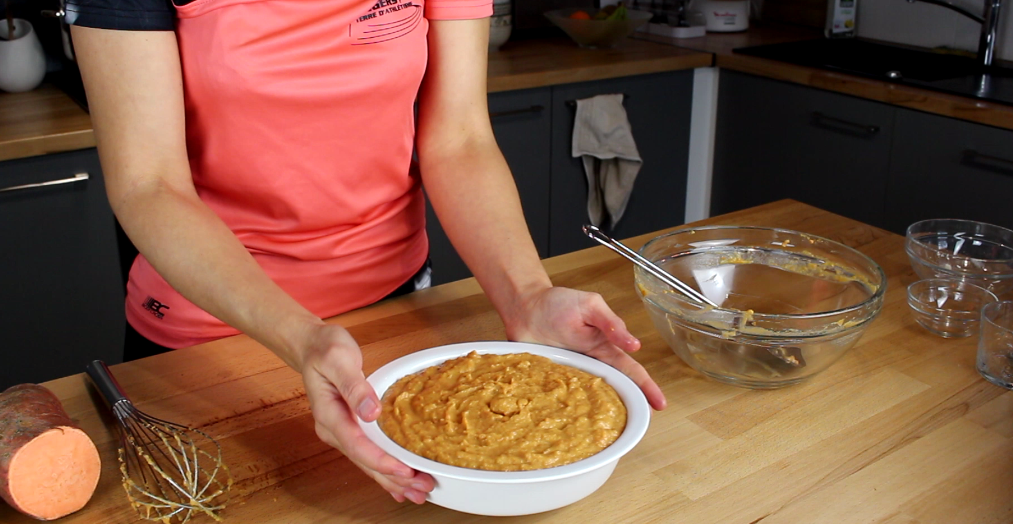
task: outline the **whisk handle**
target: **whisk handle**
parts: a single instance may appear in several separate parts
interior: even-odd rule
[[[94,360],[86,366],[86,372],[109,405],[113,406],[122,401],[129,401],[125,393],[119,385],[106,364],[100,360]]]

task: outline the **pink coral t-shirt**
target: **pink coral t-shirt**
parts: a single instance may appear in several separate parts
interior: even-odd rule
[[[187,146],[194,183],[201,199],[227,224],[270,277],[315,315],[328,317],[375,302],[409,279],[424,264],[428,251],[420,177],[412,160],[415,128],[413,106],[426,66],[428,20],[480,18],[490,16],[492,0],[198,0],[177,8],[177,35],[183,72]],[[235,330],[189,302],[162,279],[144,257],[138,257],[130,271],[126,305],[127,319],[140,334],[165,347],[179,348],[235,334]]]

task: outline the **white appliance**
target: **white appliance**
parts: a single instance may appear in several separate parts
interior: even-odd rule
[[[696,8],[703,13],[706,24],[706,31],[711,32],[735,32],[748,30],[750,6],[750,0],[705,0],[696,4]]]

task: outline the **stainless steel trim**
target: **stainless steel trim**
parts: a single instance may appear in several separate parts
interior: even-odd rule
[[[601,231],[598,227],[586,223],[582,229],[585,235],[631,261],[652,275],[692,300],[716,308],[720,308],[720,306],[695,289],[675,277],[624,244]]]
[[[84,173],[78,173],[68,178],[35,183],[26,184],[8,187],[4,188],[0,188],[0,192],[7,192],[38,188],[79,182],[88,180],[91,176],[86,172]]]
[[[994,58],[994,49],[998,30],[999,18],[1003,0],[984,0],[983,16],[979,16],[964,8],[945,0],[907,0],[909,4],[918,1],[935,5],[952,10],[981,24],[977,61],[980,66],[991,66]]]

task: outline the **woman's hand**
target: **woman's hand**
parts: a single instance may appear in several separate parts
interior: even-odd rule
[[[507,326],[508,339],[524,342],[532,342],[569,349],[591,356],[616,368],[631,378],[643,391],[652,407],[660,411],[667,405],[664,395],[642,365],[626,353],[637,351],[640,347],[640,341],[627,330],[625,324],[608,306],[600,295],[561,287],[551,287],[542,289],[527,297]]]
[[[433,489],[434,482],[431,476],[413,470],[389,455],[368,439],[355,420],[356,416],[367,422],[376,420],[381,411],[379,398],[362,373],[362,358],[359,346],[345,329],[336,325],[315,326],[309,338],[310,342],[303,357],[302,375],[315,423],[316,432],[321,440],[339,450],[368,475],[374,479],[400,503],[407,499],[418,504],[425,503],[427,493]]]

